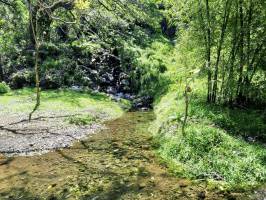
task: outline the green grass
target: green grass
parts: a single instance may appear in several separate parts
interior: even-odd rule
[[[79,92],[68,90],[47,90],[41,92],[41,103],[39,111],[77,111],[85,109],[92,109],[96,111],[108,113],[111,118],[118,117],[122,115],[124,111],[123,111],[122,107],[127,108],[130,104],[126,101],[122,101],[118,103],[111,101],[109,97],[104,94],[100,93]],[[15,112],[30,112],[34,106],[35,96],[34,89],[30,88],[23,88],[25,89],[11,91],[8,93],[0,96],[0,106],[1,112],[8,112],[6,113]]]
[[[155,139],[157,142],[159,155],[166,161],[172,170],[179,175],[195,179],[202,179],[211,180],[220,179],[219,184],[223,183],[229,188],[248,188],[259,185],[266,182],[266,150],[264,145],[266,129],[264,112],[260,110],[253,110],[231,109],[227,107],[216,105],[205,104],[204,85],[199,81],[194,84],[194,90],[190,105],[188,122],[184,137],[181,133],[181,124],[184,114],[184,100],[182,94],[182,86],[173,85],[166,95],[158,99],[155,109],[156,119],[150,129],[155,133]],[[247,142],[246,140],[249,136],[258,140],[258,142]]]
[[[205,81],[199,78],[191,83],[192,91],[192,99],[190,103],[188,123],[186,129],[185,135],[181,135],[181,128],[185,110],[185,101],[183,96],[186,77],[191,77],[191,71],[204,65],[203,60],[198,55],[199,53],[196,42],[190,38],[188,34],[181,32],[181,40],[174,44],[158,39],[154,40],[149,46],[141,51],[139,62],[143,66],[150,65],[152,70],[157,68],[159,60],[168,69],[163,74],[159,74],[159,81],[163,81],[159,87],[154,89],[155,96],[154,109],[156,119],[150,127],[151,131],[155,134],[155,146],[158,147],[158,153],[171,169],[176,174],[194,179],[200,179],[211,180],[220,179],[217,184],[230,188],[250,188],[266,182],[266,152],[264,144],[266,143],[266,111],[250,109],[246,110],[218,105],[210,105],[206,104],[206,85]],[[254,139],[258,142],[246,142]],[[161,89],[166,88],[167,92]]]
[[[67,120],[70,124],[74,124],[79,126],[90,125],[97,121],[97,118],[91,115],[84,115],[82,116],[73,116],[68,118]]]
[[[266,120],[265,111],[261,110],[245,110],[236,108],[232,109],[228,107],[219,105],[210,105],[206,104],[206,85],[205,81],[199,78],[191,83],[192,91],[192,99],[189,108],[189,117],[185,135],[181,135],[181,126],[184,115],[185,104],[183,95],[185,86],[184,84],[186,77],[191,77],[191,71],[204,65],[201,58],[197,56],[198,52],[196,41],[191,40],[186,34],[181,36],[184,38],[175,45],[156,38],[147,48],[140,50],[140,56],[138,60],[141,66],[150,66],[151,70],[155,70],[159,63],[167,67],[167,71],[163,73],[159,74],[159,79],[156,80],[158,87],[154,87],[152,95],[155,97],[154,108],[156,119],[152,124],[150,128],[155,135],[155,145],[158,149],[159,154],[172,170],[176,174],[194,179],[200,179],[211,180],[220,179],[217,184],[230,188],[250,188],[266,182],[266,152],[264,144],[266,143]],[[247,139],[255,139],[259,142],[247,142]]]

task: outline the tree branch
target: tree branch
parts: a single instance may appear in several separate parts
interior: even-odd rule
[[[12,9],[15,9],[15,7],[12,3],[8,2],[10,1],[0,0],[0,3],[2,3],[10,7],[12,7]]]

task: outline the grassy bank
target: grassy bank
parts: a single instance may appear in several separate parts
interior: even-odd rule
[[[41,92],[41,105],[39,109],[40,112],[45,111],[76,111],[85,109],[89,108],[99,112],[109,113],[108,114],[110,118],[116,118],[122,115],[124,111],[123,108],[129,107],[129,103],[125,101],[117,102],[112,101],[109,97],[104,94],[99,93],[81,92],[74,91],[70,90],[47,90]],[[11,91],[8,93],[0,96],[0,107],[1,113],[14,113],[18,112],[29,113],[32,109],[34,105],[35,96],[34,89],[30,88],[23,88],[25,89]]]
[[[266,179],[266,169],[265,164],[266,152],[265,148],[266,136],[265,110],[252,109],[230,108],[221,104],[211,105],[206,103],[206,78],[202,78],[200,73],[194,76],[194,72],[197,67],[203,65],[202,61],[198,56],[198,51],[194,48],[196,42],[187,38],[180,41],[176,44],[172,43],[167,43],[161,40],[156,40],[147,48],[142,50],[141,63],[149,63],[153,69],[159,59],[161,66],[165,66],[166,70],[159,74],[156,80],[158,87],[154,87],[151,94],[155,97],[154,106],[154,110],[156,117],[150,128],[155,135],[155,139],[158,146],[158,153],[173,171],[179,175],[195,179],[203,179],[212,182],[218,181],[218,185],[223,185],[223,187],[229,189],[238,188],[247,189],[265,183]],[[185,106],[184,91],[186,79],[192,76],[195,80],[191,82],[192,93],[189,108],[189,115],[185,135],[183,136],[181,132],[181,126],[184,118]],[[183,38],[188,37],[184,34]]]
[[[156,119],[151,127],[159,146],[158,153],[164,159],[174,172],[181,176],[188,177],[194,179],[206,179],[212,182],[218,181],[219,185],[229,189],[236,188],[249,188],[266,182],[266,166],[265,160],[266,156],[265,143],[266,134],[265,115],[265,111],[259,110],[245,110],[236,108],[232,109],[222,106],[206,104],[203,92],[204,83],[197,82],[193,84],[193,90],[189,110],[189,115],[187,127],[184,136],[181,132],[181,125],[184,115],[184,103],[183,90],[184,86],[180,85],[172,85],[167,94],[157,100],[155,108]]]

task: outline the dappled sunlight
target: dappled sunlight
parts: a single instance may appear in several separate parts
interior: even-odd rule
[[[72,198],[85,199],[97,198],[102,199],[153,199],[176,198],[193,198],[198,196],[200,192],[203,192],[206,186],[204,182],[195,184],[186,179],[179,179],[168,173],[165,167],[160,164],[153,151],[152,142],[152,137],[148,134],[147,130],[149,123],[153,118],[153,113],[145,113],[137,112],[135,113],[127,113],[122,117],[113,121],[105,122],[106,128],[99,133],[77,143],[72,147],[65,149],[59,149],[41,156],[25,157],[15,157],[9,160],[4,158],[1,162],[0,171],[6,181],[1,180],[0,186],[3,190],[0,192],[0,196],[10,195],[15,199],[20,196],[26,199],[30,197],[42,198],[43,195],[51,197],[52,195],[56,199]],[[219,197],[219,195],[209,191],[208,198]],[[23,183],[26,187],[22,188],[18,187]]]
[[[266,9],[264,0],[77,0],[0,0],[0,200],[187,200],[266,200],[266,28]]]

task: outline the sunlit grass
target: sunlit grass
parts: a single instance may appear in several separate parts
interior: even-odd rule
[[[39,111],[76,111],[84,109],[93,109],[100,112],[104,112],[108,113],[111,117],[118,116],[122,115],[123,111],[121,107],[122,103],[124,107],[128,106],[124,104],[128,103],[123,101],[118,103],[111,101],[107,95],[99,93],[80,92],[69,90],[47,90],[41,92],[41,103]],[[10,91],[9,93],[0,96],[0,106],[1,112],[30,112],[34,105],[35,101],[35,96],[34,89],[28,88],[23,88],[25,89]]]

